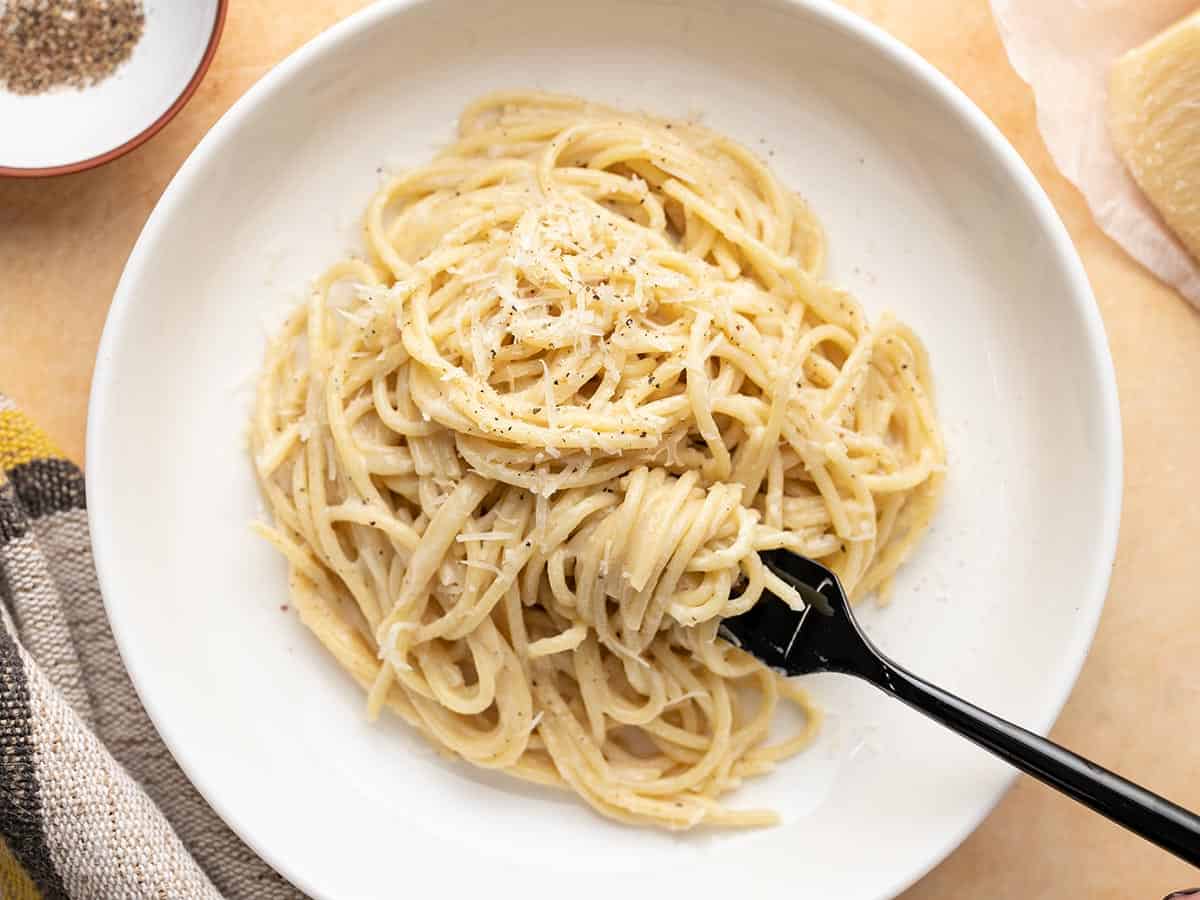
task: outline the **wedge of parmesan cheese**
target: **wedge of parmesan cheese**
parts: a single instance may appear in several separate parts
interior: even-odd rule
[[[1111,70],[1109,102],[1110,128],[1116,149],[1139,186],[1191,254],[1200,260],[1200,9],[1154,38],[1118,59]]]

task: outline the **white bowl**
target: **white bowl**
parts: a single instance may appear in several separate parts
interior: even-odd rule
[[[32,95],[19,95],[0,88],[0,176],[45,176],[69,173],[97,166],[123,155],[152,137],[184,106],[199,85],[216,50],[228,0],[145,0],[145,28],[129,59],[108,78],[83,90],[68,88]]]
[[[243,437],[268,322],[327,264],[357,245],[357,220],[383,169],[419,163],[450,138],[457,110],[487,89],[527,86],[564,91],[665,114],[702,113],[707,123],[758,150],[809,200],[830,231],[833,279],[856,292],[873,313],[890,306],[928,341],[952,460],[948,491],[934,529],[902,575],[893,606],[863,614],[884,650],[916,671],[1042,733],[1066,701],[1100,614],[1117,536],[1121,464],[1115,384],[1099,315],[1070,239],[1034,178],[989,121],[939,73],[885,34],[838,8],[816,2],[690,2],[561,4],[553,0],[381,2],[330,30],[271,72],[213,128],[166,191],[131,256],[110,312],[96,368],[88,431],[89,500],[96,560],[113,628],[145,706],[180,764],[224,819],[277,869],[312,896],[347,900],[454,887],[454,896],[639,896],[656,886],[686,897],[766,896],[769,888],[837,898],[878,898],[899,892],[943,857],[977,825],[1011,781],[1011,772],[981,751],[862,684],[837,675],[808,679],[830,720],[816,747],[731,799],[781,809],[786,824],[764,831],[667,835],[610,824],[573,799],[442,759],[398,722],[364,723],[360,692],[281,605],[287,601],[284,563],[246,527],[260,510]]]

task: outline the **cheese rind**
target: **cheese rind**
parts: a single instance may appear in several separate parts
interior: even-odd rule
[[[1200,9],[1153,39],[1119,58],[1111,70],[1109,90],[1109,122],[1114,144],[1132,177],[1193,257],[1200,259]]]

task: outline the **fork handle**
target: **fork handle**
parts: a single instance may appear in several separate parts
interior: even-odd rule
[[[909,705],[1032,776],[1193,865],[1200,866],[1200,817],[1160,796],[1048,740],[984,710],[924,680],[877,654],[878,668],[868,665],[846,673],[864,678]]]

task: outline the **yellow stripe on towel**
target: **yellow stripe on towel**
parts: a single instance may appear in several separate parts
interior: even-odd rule
[[[62,453],[46,434],[39,429],[22,411],[14,409],[2,409],[0,413],[0,469],[7,470],[35,459],[54,458],[62,458]]]

